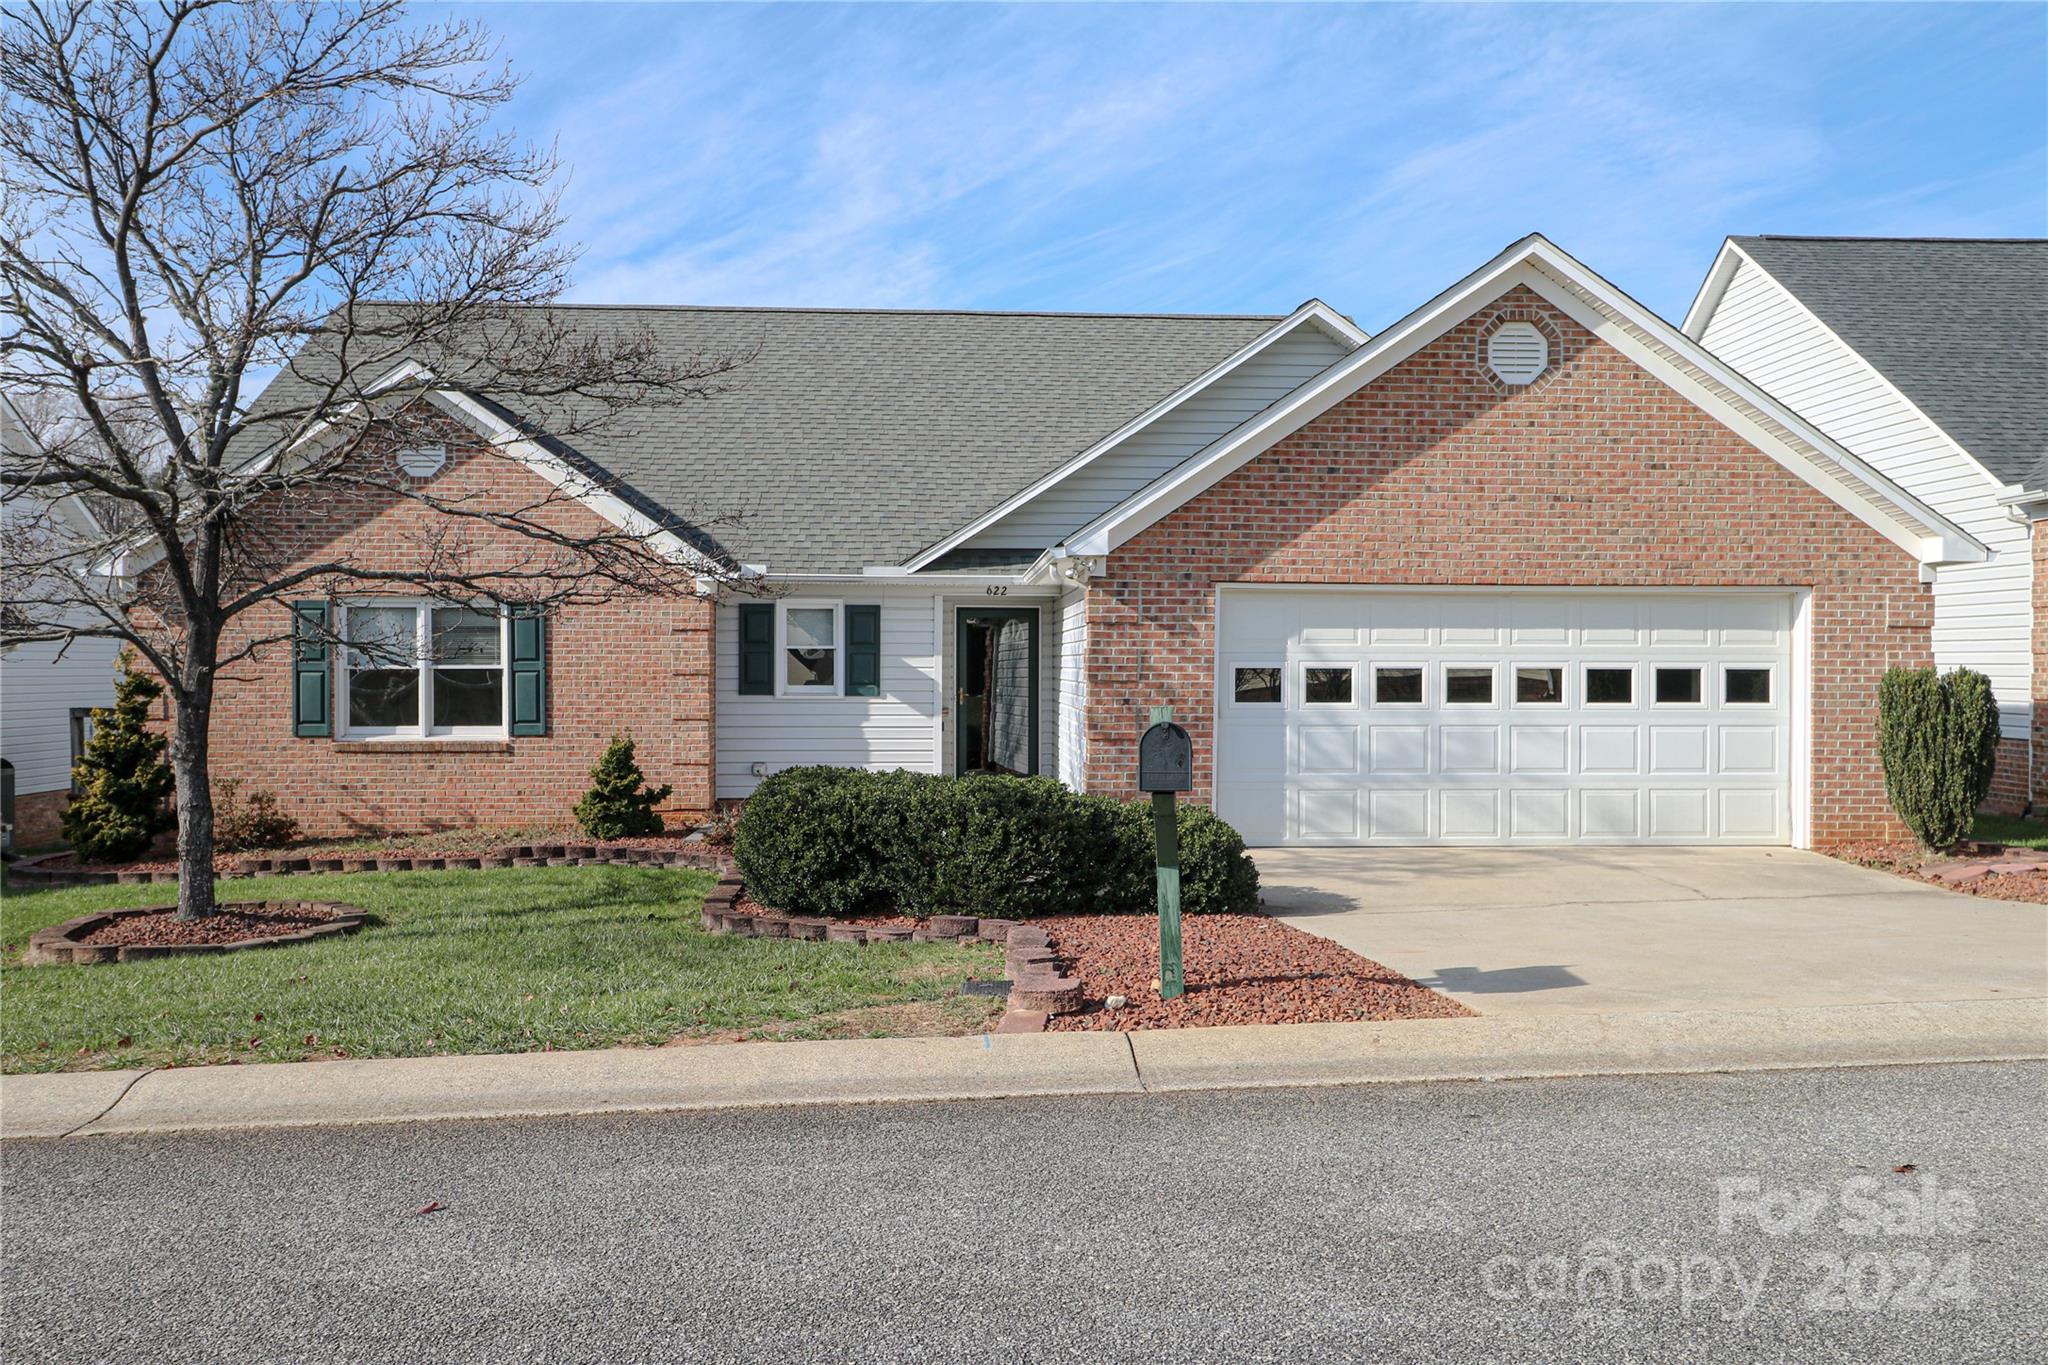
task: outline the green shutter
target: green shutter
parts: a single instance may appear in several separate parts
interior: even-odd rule
[[[738,692],[743,695],[773,695],[773,678],[775,620],[773,604],[743,604],[739,606],[738,653]]]
[[[327,737],[332,734],[330,653],[327,633],[329,608],[325,601],[301,601],[290,604],[294,623],[292,656],[293,662],[292,697],[294,735],[302,737]]]
[[[510,658],[511,706],[508,732],[514,736],[538,736],[546,734],[545,632],[543,616],[536,608],[514,609],[510,624]]]
[[[846,689],[848,695],[867,696],[880,696],[880,622],[881,608],[877,605],[848,605],[845,609],[845,625],[847,638]]]

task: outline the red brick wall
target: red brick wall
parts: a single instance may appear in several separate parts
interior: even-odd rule
[[[2031,799],[2037,815],[2048,809],[2048,519],[2033,521],[2031,529],[2032,560],[2033,650],[2032,654],[2031,721],[2032,738]]]
[[[2029,742],[2025,739],[2001,738],[1996,749],[1994,770],[1990,790],[1980,808],[1997,814],[2017,814],[2028,804],[2031,759]]]
[[[1237,581],[1409,585],[1811,587],[1814,708],[1812,817],[1817,843],[1902,834],[1885,800],[1875,737],[1877,684],[1886,665],[1930,663],[1931,598],[1912,558],[1528,291],[1516,290],[1114,552],[1089,591],[1088,778],[1090,789],[1128,793],[1133,785],[1135,738],[1147,707],[1168,702],[1196,739],[1196,790],[1211,784],[1214,584]],[[1502,394],[1475,361],[1479,340],[1502,306],[1532,309],[1555,331],[1554,370],[1530,388]]]
[[[705,600],[639,597],[557,608],[546,629],[548,734],[500,741],[402,741],[296,737],[290,721],[290,652],[283,643],[261,643],[253,656],[225,667],[217,690],[212,739],[213,772],[273,791],[309,835],[418,831],[472,825],[506,826],[565,820],[588,784],[588,771],[613,733],[630,732],[649,782],[673,784],[672,811],[699,811],[711,806],[713,607]],[[343,555],[366,568],[391,569],[419,563],[429,543],[456,533],[471,564],[505,568],[539,554],[528,537],[442,514],[386,490],[347,494],[324,488],[316,499],[265,508],[252,528],[304,549],[294,563],[322,563]],[[431,486],[438,497],[479,509],[533,508],[550,486],[508,460],[462,446],[469,433],[451,422],[446,428],[450,461]],[[227,647],[285,635],[289,608],[279,603],[238,617]],[[607,525],[586,508],[557,501],[539,513],[564,530],[596,532]],[[364,584],[350,596],[403,595],[403,584]],[[310,588],[286,594],[295,601],[323,595]]]

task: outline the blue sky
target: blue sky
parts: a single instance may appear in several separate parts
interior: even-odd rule
[[[568,167],[571,234],[586,247],[572,298],[616,302],[1279,312],[1317,295],[1376,330],[1529,230],[1540,230],[1669,318],[1682,314],[1724,234],[1757,232],[1935,235],[2048,234],[2048,5],[1587,6],[781,6],[529,4],[463,6],[494,29],[528,81],[506,118],[523,136],[555,140]]]

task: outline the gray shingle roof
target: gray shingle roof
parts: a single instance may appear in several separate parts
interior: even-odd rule
[[[2048,450],[2048,241],[1747,236],[1732,240],[2002,482],[2021,482]]]
[[[766,563],[771,573],[848,572],[906,561],[1109,434],[1276,325],[1278,316],[1145,315],[589,306],[566,308],[579,331],[648,330],[667,356],[751,354],[722,392],[705,400],[636,410],[572,439],[574,449],[648,503],[688,524],[735,516],[713,533],[718,547],[741,563]],[[287,373],[266,396],[280,398],[293,381]]]

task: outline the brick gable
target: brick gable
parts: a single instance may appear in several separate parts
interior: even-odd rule
[[[1489,586],[1810,588],[1812,592],[1812,828],[1819,843],[1898,833],[1885,799],[1875,740],[1877,681],[1888,664],[1930,662],[1931,598],[1913,558],[1527,289],[1514,289],[1115,551],[1089,586],[1088,785],[1125,793],[1133,786],[1135,738],[1147,706],[1170,702],[1197,740],[1197,791],[1212,781],[1215,584],[1231,582]],[[1502,392],[1478,362],[1484,331],[1504,314],[1537,319],[1555,336],[1554,372],[1531,388]]]
[[[351,740],[295,737],[290,721],[290,650],[282,643],[260,643],[254,656],[225,666],[218,686],[212,741],[213,773],[273,791],[309,835],[421,831],[470,825],[510,826],[564,820],[588,784],[588,771],[613,733],[633,733],[649,782],[674,784],[673,809],[704,810],[711,804],[713,615],[709,602],[648,596],[560,606],[548,622],[548,734],[504,740]],[[403,572],[427,553],[458,555],[483,570],[530,567],[554,551],[514,532],[444,514],[387,490],[322,487],[312,496],[276,499],[248,518],[247,531],[288,547],[291,563],[305,565],[345,556],[369,570]],[[437,497],[475,511],[525,512],[573,535],[612,529],[588,509],[551,495],[551,484],[510,460],[483,451],[470,429],[448,418],[438,433],[448,446],[449,463],[431,484]],[[289,609],[281,603],[259,608],[231,622],[224,651],[286,634]],[[404,584],[363,581],[356,596],[404,595]],[[351,459],[390,459],[374,431]],[[320,596],[310,588],[285,594],[294,599]]]

